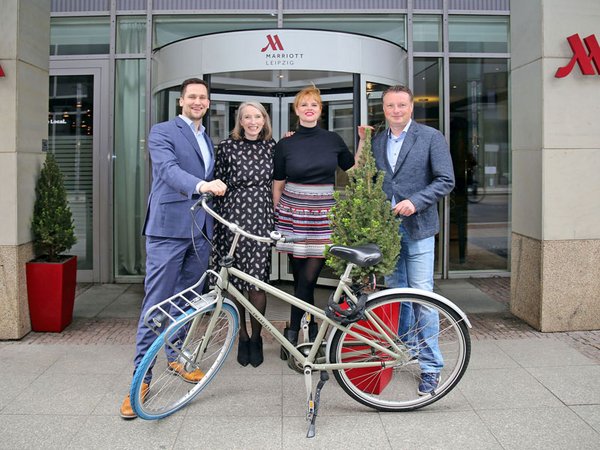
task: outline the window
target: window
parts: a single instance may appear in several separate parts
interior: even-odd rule
[[[50,43],[50,55],[108,54],[110,47],[110,28],[109,17],[82,17],[78,18],[51,18]]]
[[[502,16],[450,16],[448,28],[449,36],[449,52],[488,53],[505,53],[509,52],[509,18]]]
[[[414,110],[413,115],[415,120],[420,123],[433,127],[443,132],[442,123],[442,119],[443,111],[441,99],[442,95],[442,66],[440,58],[414,58],[413,95],[414,93]]]
[[[507,270],[509,266],[510,232],[509,206],[510,192],[510,166],[508,87],[509,66],[507,59],[477,58],[450,58],[450,146],[456,178],[455,188],[450,197],[450,270]]]
[[[202,35],[220,32],[242,30],[272,28],[277,28],[277,20],[276,16],[268,15],[253,15],[245,14],[243,15],[227,16],[219,15],[185,16],[159,16],[155,18],[154,27],[154,40],[153,44],[155,48],[182,39]]]
[[[416,52],[442,52],[442,47],[441,16],[425,15],[420,16],[416,15],[413,18],[413,50]]]
[[[146,19],[142,17],[123,16],[118,18],[116,53],[125,54],[141,54],[145,53],[146,43]]]
[[[332,31],[337,31],[362,34],[380,38],[397,44],[406,48],[405,15],[383,14],[365,14],[363,15],[289,15],[284,16],[284,28],[314,29]]]

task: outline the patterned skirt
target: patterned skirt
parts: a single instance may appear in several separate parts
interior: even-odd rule
[[[307,185],[287,182],[275,212],[275,229],[282,233],[305,237],[303,241],[291,243],[277,243],[276,247],[279,252],[291,253],[295,257],[303,258],[310,257],[324,258],[325,244],[331,244],[331,224],[328,215],[335,202],[333,198],[334,186],[330,184],[324,185]]]

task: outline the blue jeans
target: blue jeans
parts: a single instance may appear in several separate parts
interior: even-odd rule
[[[398,333],[404,343],[410,348],[414,348],[417,354],[422,373],[439,373],[443,366],[443,358],[439,348],[438,340],[439,328],[439,315],[437,311],[414,303],[402,303],[400,314],[400,320]],[[386,286],[391,287],[407,287],[433,291],[433,277],[435,250],[435,237],[416,240],[411,239],[403,226],[400,224],[401,242],[401,249],[399,258],[393,273],[385,278]]]

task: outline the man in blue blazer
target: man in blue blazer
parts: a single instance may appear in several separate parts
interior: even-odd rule
[[[145,293],[136,338],[136,352],[134,363],[136,368],[157,335],[144,324],[144,316],[150,308],[195,283],[207,268],[213,227],[212,218],[201,209],[196,210],[194,222],[189,211],[201,193],[211,192],[216,195],[224,195],[226,187],[222,181],[212,179],[214,163],[213,144],[205,131],[202,120],[210,105],[207,85],[202,79],[192,78],[182,82],[179,104],[182,109],[182,114],[172,120],[153,125],[148,138],[148,148],[152,163],[152,181],[143,233],[146,237],[146,264]],[[201,371],[187,372],[182,364],[173,359],[169,364],[169,369],[191,383],[198,382],[202,377]],[[137,417],[132,409],[129,396],[123,402],[120,412],[122,418],[131,419]],[[147,392],[150,380],[145,380],[142,390]],[[195,236],[191,237],[192,223]]]
[[[445,138],[438,130],[417,123],[411,119],[414,105],[412,91],[404,86],[393,86],[384,91],[382,99],[384,114],[389,127],[372,138],[372,149],[378,169],[385,172],[383,188],[392,205],[394,213],[403,219],[400,226],[401,242],[400,255],[394,272],[385,280],[388,287],[408,287],[433,291],[434,280],[435,234],[439,233],[438,201],[451,192],[454,186],[454,175],[451,157]],[[427,395],[433,392],[439,383],[443,360],[438,344],[439,324],[437,312],[415,306],[402,305],[399,329],[399,334],[409,347],[413,345],[422,372],[417,392],[421,395]],[[360,146],[364,143],[365,127],[359,127]]]

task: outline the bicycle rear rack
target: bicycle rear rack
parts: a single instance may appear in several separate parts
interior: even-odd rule
[[[156,335],[160,335],[166,324],[171,322],[166,330],[169,336],[169,331],[177,327],[179,323],[197,311],[215,302],[216,298],[214,295],[206,294],[202,294],[197,290],[203,283],[209,273],[217,274],[209,270],[200,279],[197,283],[150,308],[144,316],[144,322],[147,327],[153,331]]]

